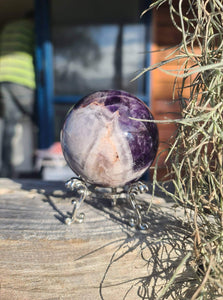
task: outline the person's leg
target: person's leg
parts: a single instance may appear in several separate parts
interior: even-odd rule
[[[17,121],[21,118],[21,113],[19,112],[17,107],[13,100],[13,96],[11,94],[10,89],[10,85],[7,83],[1,83],[1,97],[3,104],[3,117],[4,123],[3,134],[2,157],[2,167],[1,176],[4,177],[11,177],[12,175],[13,168],[12,163],[12,141],[15,134],[15,129]]]
[[[24,86],[16,84],[10,83],[9,82],[10,91],[12,96],[15,103],[17,103],[18,107],[20,107],[20,111],[24,114],[22,115],[26,114],[31,117],[33,113],[34,103],[34,90]]]
[[[13,146],[16,151],[22,151],[24,145],[15,145],[15,142],[20,140],[16,136],[16,128],[18,124],[21,120],[24,115],[23,109],[32,115],[34,98],[33,95],[33,91],[30,89],[16,84],[10,83],[1,83],[4,108],[4,129],[3,138],[2,161],[2,172],[1,176],[8,177],[12,177],[14,173],[13,154]]]
[[[3,137],[2,139],[3,135],[3,127],[4,123],[3,118],[3,102],[1,94],[1,83],[0,85],[0,173],[1,175],[2,165],[2,153]]]

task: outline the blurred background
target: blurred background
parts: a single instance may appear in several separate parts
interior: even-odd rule
[[[13,154],[13,159],[17,177],[36,177],[49,180],[66,180],[72,175],[63,158],[59,141],[60,131],[66,114],[70,107],[88,93],[101,89],[122,89],[134,94],[143,100],[150,108],[156,119],[175,118],[179,109],[178,104],[172,101],[172,91],[174,78],[156,70],[151,73],[146,73],[138,79],[132,82],[130,80],[146,67],[159,61],[165,54],[156,51],[177,44],[180,35],[171,26],[167,7],[162,6],[159,11],[149,12],[140,18],[141,13],[148,7],[150,1],[142,0],[124,0],[120,1],[86,0],[79,1],[67,0],[22,0],[18,1],[14,0],[0,0],[0,30],[9,22],[22,17],[29,11],[34,11],[34,23],[35,47],[34,56],[36,80],[34,120],[25,115],[19,124],[17,138],[21,140],[22,149],[15,147]],[[175,131],[175,125],[159,125],[160,143],[160,150],[166,147],[166,144]],[[0,147],[4,142],[2,135],[3,119],[0,117]],[[165,172],[165,166],[162,159],[160,163],[160,173]],[[177,67],[173,65],[173,69]]]

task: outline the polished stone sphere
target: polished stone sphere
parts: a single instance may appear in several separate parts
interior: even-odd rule
[[[147,122],[130,119],[134,118],[148,120],[153,120],[152,114],[147,106],[140,100],[127,92],[115,90],[102,90],[91,94],[85,97],[72,107],[67,116],[61,134],[61,143],[64,156],[68,164],[73,171],[88,183],[105,187],[121,187],[127,184],[138,180],[151,165],[156,155],[158,146],[158,131],[155,122]]]

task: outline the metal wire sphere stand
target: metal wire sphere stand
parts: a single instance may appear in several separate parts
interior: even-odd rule
[[[135,215],[129,219],[129,225],[138,229],[143,230],[148,229],[148,224],[144,223],[142,219],[141,206],[136,203],[136,197],[138,194],[142,194],[147,192],[149,187],[140,181],[139,181],[126,185],[123,189],[125,192],[125,196],[132,209]],[[74,177],[70,179],[65,183],[66,188],[72,191],[76,190],[79,195],[79,200],[72,200],[73,208],[71,215],[72,216],[66,217],[65,222],[67,225],[71,225],[73,223],[82,223],[85,217],[84,213],[79,213],[79,210],[86,197],[92,193],[84,180],[78,177]],[[115,207],[118,195],[117,188],[112,188],[109,195],[113,205]]]

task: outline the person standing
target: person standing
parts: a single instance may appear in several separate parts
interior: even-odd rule
[[[27,115],[32,117],[34,108],[35,91],[36,85],[35,81],[34,58],[34,30],[33,13],[28,13],[24,18],[11,22],[4,27],[0,35],[0,105],[2,108],[3,127],[2,138],[2,158],[1,177],[12,177],[14,174],[15,164],[13,161],[13,150],[16,151],[21,149],[21,145],[16,145],[16,140],[18,143],[18,138],[16,138],[16,125]]]

